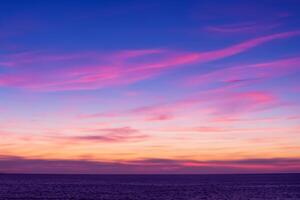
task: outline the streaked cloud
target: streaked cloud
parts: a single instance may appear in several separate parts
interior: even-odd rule
[[[296,158],[269,158],[253,159],[231,160],[220,160],[204,161],[188,160],[166,159],[155,159],[157,158],[122,161],[113,161],[109,162],[105,161],[77,160],[49,160],[34,158],[26,158],[14,156],[8,156],[2,155],[0,158],[0,170],[5,173],[86,173],[103,173],[107,174],[122,173],[130,174],[141,173],[145,174],[150,173],[167,174],[178,173],[202,174],[219,173],[250,173],[285,172],[295,172],[299,170],[300,166],[300,160]]]
[[[134,129],[130,127],[122,127],[120,128],[99,129],[93,130],[89,130],[90,134],[88,134],[80,136],[67,137],[64,139],[69,140],[75,142],[106,142],[110,143],[123,142],[131,142],[144,140],[148,138],[148,136],[144,134],[142,134],[136,129]]]
[[[291,58],[287,58],[283,59],[275,60],[268,62],[259,63],[246,65],[240,65],[232,67],[219,69],[208,73],[194,76],[187,79],[185,84],[190,86],[195,85],[222,84],[224,85],[229,84],[235,84],[233,83],[242,84],[252,84],[256,82],[259,82],[278,77],[294,73],[300,70],[299,66],[300,62],[300,57],[293,57]]]
[[[4,59],[3,63],[9,63],[8,66],[17,65],[21,64],[20,69],[13,72],[2,73],[0,82],[0,86],[5,87],[13,87],[27,89],[37,91],[54,91],[77,90],[89,90],[121,85],[126,85],[154,77],[168,69],[172,69],[176,67],[196,63],[203,63],[212,61],[235,55],[253,48],[264,43],[274,40],[287,38],[300,35],[300,31],[292,31],[254,38],[226,48],[205,52],[178,53],[170,51],[152,50],[134,50],[122,52],[118,52],[111,55],[105,55],[109,58],[117,58],[118,62],[103,59],[103,56],[94,53],[69,55],[48,55],[22,54],[20,58],[15,61]],[[56,70],[52,73],[51,68],[52,64],[59,65],[63,64],[71,67],[66,67]],[[150,55],[151,61],[147,60],[145,61],[131,60],[131,58],[138,58]],[[93,64],[84,64],[79,65],[75,63],[83,60],[87,60]],[[51,65],[44,66],[44,69],[39,68],[45,59]],[[22,63],[30,63],[24,71]],[[66,62],[60,63],[56,61],[69,60],[72,62]],[[102,58],[102,64],[99,64],[98,57]],[[157,57],[152,55],[160,55]],[[48,68],[47,73],[44,72]],[[11,62],[18,62],[14,64]]]
[[[249,23],[230,24],[215,26],[208,26],[203,29],[209,32],[225,34],[231,34],[236,33],[234,34],[247,33],[253,33],[260,32],[276,28],[276,27],[280,26],[280,23],[261,24],[259,24],[256,22],[247,22]]]

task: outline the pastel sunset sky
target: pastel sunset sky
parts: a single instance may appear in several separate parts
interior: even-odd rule
[[[0,3],[0,172],[9,173],[149,173],[255,173],[300,172],[300,0],[175,0],[171,1],[115,0],[108,1],[94,0],[55,0],[51,1],[31,0],[7,0]]]

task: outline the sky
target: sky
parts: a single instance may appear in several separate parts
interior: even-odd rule
[[[55,0],[51,1],[29,0],[6,0],[0,4],[0,173],[57,173],[144,174],[279,173],[300,172],[300,2],[296,0],[211,0],[207,1],[187,0],[159,1],[127,0],[98,1],[88,0]]]

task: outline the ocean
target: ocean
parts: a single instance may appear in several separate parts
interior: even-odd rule
[[[0,200],[35,200],[39,199],[44,200],[274,200],[300,200],[300,174],[263,174],[241,175],[48,175],[2,174],[0,177]]]

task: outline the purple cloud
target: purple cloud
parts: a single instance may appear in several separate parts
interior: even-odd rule
[[[124,142],[135,142],[147,139],[148,137],[147,135],[143,134],[141,134],[139,130],[131,128],[132,127],[123,127],[119,128],[114,128],[98,129],[90,130],[86,131],[90,133],[82,136],[79,136],[67,137],[63,139],[69,140],[75,142],[105,142],[109,143]]]
[[[117,173],[138,174],[175,174],[187,173],[194,174],[225,173],[263,173],[286,172],[300,172],[300,158],[270,158],[231,160],[218,160],[206,161],[188,160],[166,159],[157,158],[122,161],[111,161],[111,162],[83,160],[65,160],[25,158],[16,156],[8,156],[2,155],[0,158],[0,171],[4,173],[88,173],[111,174]]]

